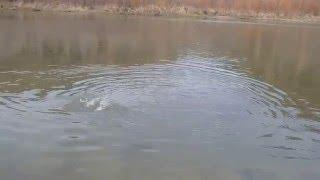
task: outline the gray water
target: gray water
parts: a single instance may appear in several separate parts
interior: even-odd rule
[[[81,14],[29,12],[0,12],[0,180],[106,180],[213,180],[320,180],[319,166],[320,162],[320,48],[320,26],[297,24],[273,24],[234,22],[217,22],[205,20],[106,16],[101,14]]]

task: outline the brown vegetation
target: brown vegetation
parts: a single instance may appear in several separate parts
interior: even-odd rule
[[[64,7],[76,7],[86,9],[98,9],[103,7],[107,10],[112,10],[131,13],[137,14],[151,11],[153,12],[159,11],[159,14],[164,13],[161,11],[165,11],[169,13],[175,12],[179,14],[183,13],[187,14],[192,13],[199,13],[206,15],[227,15],[242,14],[256,16],[260,14],[271,14],[278,17],[307,16],[319,16],[320,12],[320,0],[0,0],[0,2],[8,2],[19,7],[23,6],[28,7],[34,6],[39,8]]]

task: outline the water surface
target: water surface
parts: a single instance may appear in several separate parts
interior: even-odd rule
[[[313,180],[320,179],[319,167],[320,163],[320,47],[320,26],[300,25],[280,25],[206,21],[197,20],[106,16],[99,14],[82,14],[26,12],[0,12],[0,180],[54,180],[58,179],[79,180],[148,180],[178,179],[269,180]]]

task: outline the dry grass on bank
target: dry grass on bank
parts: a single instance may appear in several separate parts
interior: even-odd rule
[[[297,17],[318,17],[320,14],[320,0],[0,0],[1,7],[22,8],[37,10],[51,10],[74,11],[101,10],[114,14],[150,15],[162,16],[171,15],[179,15],[188,16],[192,15],[197,16],[233,16],[237,17],[241,16],[269,18],[280,17],[292,18]]]

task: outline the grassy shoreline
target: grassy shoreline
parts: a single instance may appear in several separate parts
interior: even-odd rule
[[[230,21],[257,21],[276,22],[297,23],[320,24],[320,16],[316,16],[308,14],[302,15],[290,15],[270,13],[260,12],[259,13],[251,11],[241,11],[220,9],[208,8],[197,8],[189,6],[177,6],[167,7],[155,5],[150,5],[134,7],[123,7],[116,5],[102,5],[88,6],[68,4],[58,3],[48,3],[36,2],[32,3],[16,2],[4,2],[0,1],[0,10],[15,10],[38,11],[47,11],[70,12],[98,12],[113,15],[140,16],[150,16],[173,17],[185,17],[205,19],[219,20]]]

